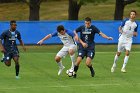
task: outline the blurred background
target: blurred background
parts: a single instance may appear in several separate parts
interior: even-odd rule
[[[140,12],[140,0],[0,0],[0,21],[8,21],[12,19],[23,21],[26,20],[32,21],[47,20],[82,20],[87,16],[88,16],[95,20],[121,20],[124,18],[122,17],[126,17],[129,15],[129,11],[131,10],[135,10],[138,12],[137,19],[140,19],[139,10]]]
[[[113,37],[115,39],[112,41],[104,40],[104,39],[98,36],[95,40],[96,43],[105,44],[116,44],[118,41],[119,34],[118,32],[118,28],[121,23],[121,21],[125,18],[129,17],[129,14],[131,10],[136,10],[138,14],[137,15],[136,19],[138,22],[138,24],[140,24],[139,19],[140,21],[140,13],[139,15],[140,9],[140,0],[0,0],[0,33],[5,30],[9,28],[9,21],[12,20],[17,20],[18,24],[17,28],[21,33],[25,44],[34,44],[47,34],[51,33],[55,31],[56,31],[56,27],[59,25],[64,25],[66,29],[72,30],[72,31],[78,27],[84,24],[84,21],[83,21],[85,17],[91,17],[92,21],[93,24],[106,34]],[[44,42],[46,45],[46,43],[51,44],[59,44],[62,42],[57,38],[55,37]],[[140,38],[139,36],[138,38],[134,38],[134,42],[135,44],[139,44]]]

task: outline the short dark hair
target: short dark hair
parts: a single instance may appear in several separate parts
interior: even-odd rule
[[[64,32],[64,26],[63,25],[59,25],[57,28],[57,30],[59,33],[62,29]]]
[[[136,10],[131,10],[130,13],[133,12],[136,14],[137,14]]]
[[[10,23],[10,25],[15,24],[16,24],[16,21],[15,20],[11,20]]]
[[[86,21],[90,21],[91,23],[91,18],[90,17],[86,17],[85,20]]]

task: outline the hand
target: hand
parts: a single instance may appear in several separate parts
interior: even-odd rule
[[[41,40],[36,44],[40,44],[40,46],[43,42],[43,40]]]
[[[82,45],[85,49],[86,48],[88,47],[87,43],[84,43],[83,41]]]
[[[113,40],[113,38],[111,37],[106,38],[109,40]]]

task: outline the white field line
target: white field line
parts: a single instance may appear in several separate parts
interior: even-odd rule
[[[20,89],[24,89],[37,88],[60,88],[73,87],[95,87],[108,86],[117,86],[126,85],[124,84],[92,84],[88,85],[68,85],[64,86],[60,85],[56,86],[47,86],[49,85],[44,86],[46,85],[42,86],[28,87],[18,87],[4,88],[0,88],[0,90],[11,90]],[[135,83],[139,85],[140,85],[140,83]]]
[[[68,85],[64,86],[60,85],[56,86],[51,86],[45,85],[47,86],[42,86],[28,87],[18,87],[4,88],[0,88],[0,90],[9,90],[22,89],[36,88],[43,88],[41,87],[48,88],[59,88],[72,87],[90,87],[103,86],[120,86],[122,84],[92,84],[88,85]]]
[[[94,52],[97,53],[101,54],[110,53],[114,53],[115,54],[117,52]],[[32,52],[34,53],[29,52],[32,54],[37,54],[35,53],[42,54],[41,52]],[[57,54],[57,52],[55,53],[51,53],[43,52],[46,54]],[[136,51],[138,52],[130,52],[133,53],[140,53],[140,51]],[[23,52],[23,54],[24,54],[24,53]]]

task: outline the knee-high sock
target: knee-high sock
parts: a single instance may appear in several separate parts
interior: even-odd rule
[[[19,74],[20,65],[18,64],[16,64],[15,67],[16,72],[16,76],[20,75]]]
[[[125,67],[128,61],[129,57],[130,56],[125,56],[123,66],[122,68],[126,68]]]
[[[57,63],[60,69],[61,68],[63,67],[62,61],[58,62]]]
[[[71,67],[71,69],[74,69],[75,59],[75,54],[74,54],[70,56],[72,64]]]
[[[117,59],[118,61],[119,56],[115,55],[114,60],[113,67],[116,67]]]
[[[79,67],[80,66],[76,66],[75,64],[74,68],[74,72],[78,72],[77,71]]]

